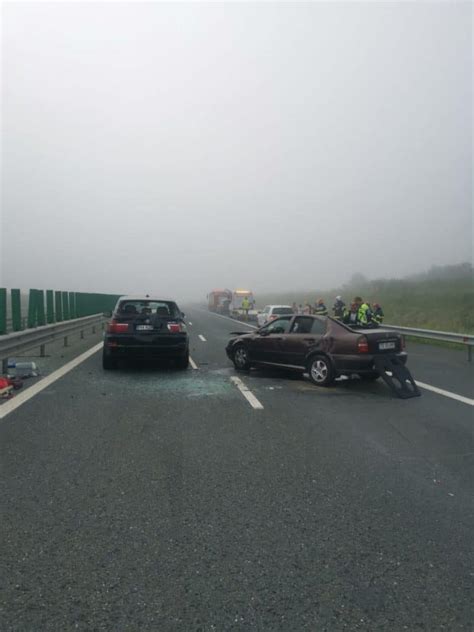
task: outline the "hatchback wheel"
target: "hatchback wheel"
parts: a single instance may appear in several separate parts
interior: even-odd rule
[[[311,358],[308,365],[308,371],[311,381],[318,386],[327,386],[334,381],[334,372],[330,361],[325,356],[317,355]]]
[[[249,361],[247,349],[242,345],[238,345],[234,351],[233,360],[236,369],[244,371],[249,370],[251,366]]]
[[[102,365],[104,370],[113,370],[117,368],[117,363],[116,359],[111,357],[104,350],[102,357]]]
[[[189,364],[189,352],[183,357],[178,359],[177,361],[177,365],[178,369],[183,370],[187,369]]]

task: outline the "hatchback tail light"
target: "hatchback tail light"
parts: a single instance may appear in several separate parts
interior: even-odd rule
[[[129,324],[127,323],[122,323],[112,320],[107,326],[107,332],[110,333],[115,334],[124,333],[128,332]]]
[[[357,346],[358,353],[368,353],[369,351],[369,347],[367,338],[364,336],[362,336],[358,339]]]
[[[179,333],[183,331],[185,331],[185,327],[183,324],[170,322],[167,325],[168,330],[172,333]]]

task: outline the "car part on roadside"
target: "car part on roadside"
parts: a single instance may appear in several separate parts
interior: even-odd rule
[[[387,355],[375,358],[374,364],[381,377],[393,392],[400,398],[405,399],[421,396],[421,394],[410,372],[399,360],[395,355]]]
[[[0,377],[0,398],[3,399],[10,398],[12,395],[11,391],[13,390],[13,386],[12,386],[7,378]]]
[[[11,362],[11,360],[8,364],[8,368],[9,376],[21,378],[37,377],[39,375],[39,371],[37,366],[35,362]]]

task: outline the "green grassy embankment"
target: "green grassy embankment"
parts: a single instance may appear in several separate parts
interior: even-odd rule
[[[328,290],[309,290],[305,292],[275,292],[257,296],[259,309],[270,303],[287,304],[303,304],[306,300],[312,304],[320,297],[324,299],[328,308],[332,307],[336,295],[341,295],[347,305],[357,295],[370,302],[379,302],[385,311],[385,322],[389,324],[460,333],[474,333],[474,287],[471,277],[453,279],[434,278],[426,279],[376,280],[357,284],[349,283],[342,287]]]

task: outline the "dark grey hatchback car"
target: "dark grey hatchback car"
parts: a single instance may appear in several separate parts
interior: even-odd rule
[[[104,337],[103,356],[103,366],[105,370],[116,369],[118,358],[159,358],[175,360],[179,368],[187,369],[189,360],[189,338],[183,315],[175,301],[147,296],[124,296],[119,299],[114,309],[111,320],[108,324]]]

